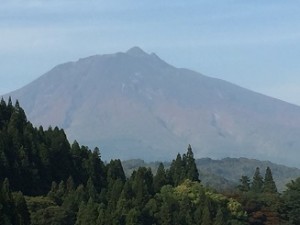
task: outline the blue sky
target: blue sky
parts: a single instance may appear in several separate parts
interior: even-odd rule
[[[125,51],[133,46],[139,46],[147,52],[154,52],[167,62],[177,67],[190,68],[208,76],[220,78],[261,93],[300,105],[300,1],[280,1],[236,0],[218,1],[214,0],[168,1],[134,1],[124,0],[120,1],[82,0],[1,0],[0,10],[0,95],[24,86],[58,64],[68,61],[72,61],[95,54],[101,54]]]

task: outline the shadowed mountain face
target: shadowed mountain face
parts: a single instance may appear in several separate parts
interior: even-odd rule
[[[219,79],[210,78],[187,69],[176,68],[166,63],[154,54],[148,54],[135,47],[126,52],[106,55],[98,55],[59,65],[30,84],[10,94],[13,99],[19,99],[29,118],[36,126],[57,126],[64,128],[70,140],[76,139],[82,144],[92,147],[99,146],[104,159],[115,158],[127,159],[132,158],[142,158],[146,160],[165,160],[170,159],[178,152],[185,151],[188,144],[192,144],[195,157],[210,157],[214,158],[233,157],[248,157],[269,160],[299,167],[298,161],[300,154],[300,107],[250,91]]]

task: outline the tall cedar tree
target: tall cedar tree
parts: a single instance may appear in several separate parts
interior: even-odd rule
[[[22,193],[21,192],[13,193],[12,193],[10,189],[10,185],[8,179],[6,178],[0,186],[0,224],[3,225],[9,225],[13,224],[20,225],[29,225],[30,223],[30,215],[27,206],[26,202]]]
[[[283,193],[284,205],[282,210],[285,215],[287,218],[286,219],[290,222],[287,224],[294,225],[299,225],[300,223],[300,177],[295,180],[293,180],[289,183],[285,186],[287,186],[287,190]]]
[[[265,175],[264,182],[263,192],[268,193],[277,193],[277,188],[274,180],[273,179],[272,172],[270,168],[268,167],[267,167]]]
[[[253,191],[255,193],[261,193],[263,189],[263,183],[264,185],[263,178],[262,176],[261,176],[259,167],[257,167],[254,174],[251,186],[251,191]]]
[[[178,153],[175,160],[173,160],[171,164],[167,174],[168,174],[168,179],[170,183],[174,186],[176,186],[180,184],[183,180],[184,178],[183,173],[184,175],[184,170],[182,158],[180,154]]]
[[[189,145],[187,151],[187,153],[182,156],[178,153],[178,154],[175,160],[173,160],[167,173],[169,181],[173,186],[177,186],[182,183],[185,179],[190,179],[188,180],[200,182],[199,177],[199,173],[195,162],[194,155],[192,150],[191,145]]]
[[[192,181],[196,181],[200,182],[199,178],[199,174],[195,161],[194,156],[191,145],[188,145],[187,153],[185,155],[184,153],[183,160],[185,161],[186,171],[185,176],[186,178],[191,180]]]
[[[167,184],[167,180],[166,173],[163,163],[160,163],[157,170],[156,174],[153,179],[153,184],[154,192],[157,193],[160,191],[161,187],[162,187]]]

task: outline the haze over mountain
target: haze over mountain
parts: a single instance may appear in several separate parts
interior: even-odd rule
[[[167,160],[172,158],[176,153],[185,151],[188,144],[192,145],[196,158],[203,157],[221,158],[226,157],[245,157],[262,159],[299,167],[298,161],[300,154],[300,107],[269,97],[248,90],[225,81],[208,77],[196,72],[186,69],[177,68],[167,63],[154,54],[148,54],[139,48],[135,47],[124,53],[91,56],[80,60],[59,65],[54,68],[33,82],[22,88],[6,95],[19,100],[30,120],[34,125],[53,126],[64,128],[70,141],[76,139],[81,143],[91,147],[99,145],[103,159],[118,158],[124,159],[135,158],[141,158],[147,160]]]

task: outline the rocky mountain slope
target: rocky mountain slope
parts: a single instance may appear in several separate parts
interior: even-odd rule
[[[33,82],[22,88],[6,95],[19,100],[30,120],[37,126],[57,126],[64,128],[70,140],[76,139],[81,143],[91,146],[99,146],[104,159],[115,158],[127,159],[132,158],[141,158],[147,160],[167,160],[191,144],[196,158],[203,157],[221,158],[226,157],[246,157],[264,159],[295,166],[299,166],[300,146],[300,107],[253,92],[222,80],[211,78],[187,69],[177,68],[160,59],[157,55],[146,53],[137,46],[125,52],[94,56],[63,64],[57,66]]]

